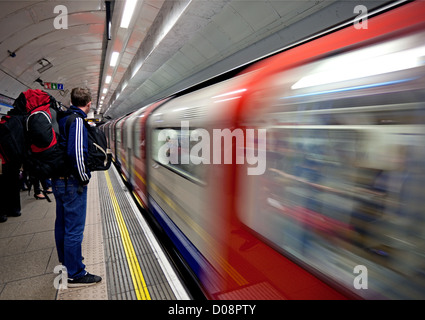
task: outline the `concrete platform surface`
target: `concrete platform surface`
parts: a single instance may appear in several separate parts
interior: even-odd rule
[[[19,217],[8,217],[7,221],[0,224],[0,300],[30,300],[34,299],[45,300],[55,300],[57,292],[53,284],[56,274],[53,273],[54,267],[59,264],[56,252],[54,236],[55,206],[55,202],[53,194],[49,195],[52,202],[45,200],[36,200],[33,195],[33,190],[29,196],[28,191],[21,191],[21,208],[22,215]]]

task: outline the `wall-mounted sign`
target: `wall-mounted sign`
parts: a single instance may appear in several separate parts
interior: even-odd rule
[[[54,83],[48,82],[44,82],[44,87],[45,89],[60,90],[64,90],[64,85],[60,83]]]

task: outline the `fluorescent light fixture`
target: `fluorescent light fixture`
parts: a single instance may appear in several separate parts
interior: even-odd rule
[[[342,61],[346,64],[339,63],[335,65],[331,65],[326,70],[309,75],[302,78],[293,85],[292,85],[291,89],[298,89],[334,83],[377,75],[414,68],[422,65],[422,59],[425,55],[425,47],[421,47],[384,55],[376,55],[371,58],[358,60],[359,61]]]
[[[111,56],[110,65],[111,67],[115,67],[116,66],[119,55],[119,52],[114,51]]]
[[[106,94],[108,90],[109,89],[105,88],[103,90],[103,94]]]
[[[121,21],[120,27],[123,28],[128,28],[130,22],[137,2],[137,0],[126,0],[126,3],[124,9],[123,15]]]
[[[105,98],[105,96],[103,96],[102,95],[101,100],[104,100]]]
[[[108,84],[111,82],[112,77],[109,75],[108,75],[105,80],[105,83]]]

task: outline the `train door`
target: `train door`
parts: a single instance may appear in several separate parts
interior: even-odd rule
[[[127,118],[124,128],[124,133],[126,138],[124,147],[123,151],[125,152],[126,156],[128,176],[127,178],[130,186],[133,189],[135,181],[134,177],[135,173],[134,160],[134,156],[135,152],[134,147],[134,139],[133,135],[134,129],[134,125],[138,115],[142,110],[138,110]]]
[[[119,168],[121,169],[122,163],[121,154],[122,154],[121,150],[122,146],[122,127],[125,120],[125,117],[123,117],[117,121],[114,128],[115,134],[115,156],[116,162]]]

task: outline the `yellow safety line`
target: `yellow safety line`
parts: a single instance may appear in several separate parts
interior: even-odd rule
[[[131,276],[135,290],[136,294],[138,300],[151,300],[150,294],[147,289],[147,286],[142,273],[135,251],[126,226],[114,191],[112,185],[109,175],[107,171],[105,171],[105,174],[110,195],[113,206],[116,219],[120,230],[121,238],[124,248]]]

